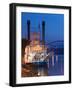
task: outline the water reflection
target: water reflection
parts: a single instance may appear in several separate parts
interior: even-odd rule
[[[22,77],[30,77],[43,76],[51,76],[55,75],[53,76],[58,75],[64,75],[64,56],[62,55],[54,55],[48,59],[47,62],[42,62],[30,63],[23,65],[22,66],[22,75],[21,73]]]

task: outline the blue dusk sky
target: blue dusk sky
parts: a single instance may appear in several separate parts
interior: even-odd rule
[[[46,42],[50,42],[58,40],[64,40],[64,15],[62,14],[52,14],[46,13],[48,14],[40,13],[30,13],[22,12],[21,15],[21,24],[22,34],[22,38],[27,38],[27,20],[30,20],[30,31],[35,31],[35,32],[39,31],[41,34],[42,28],[42,21],[45,21],[45,40]],[[38,28],[39,26],[40,24],[40,29]],[[40,39],[42,38],[41,36]]]

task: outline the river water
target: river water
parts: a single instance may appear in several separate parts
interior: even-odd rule
[[[51,57],[50,56],[49,60],[46,61],[48,62],[39,62],[31,64],[22,65],[22,75],[21,73],[22,77],[30,77],[43,76],[51,76],[64,75],[64,55],[55,55]]]

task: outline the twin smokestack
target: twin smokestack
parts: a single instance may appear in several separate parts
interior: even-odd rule
[[[42,40],[44,44],[45,42],[45,21],[42,21]],[[30,40],[30,20],[27,20],[27,26],[28,36],[28,40]]]

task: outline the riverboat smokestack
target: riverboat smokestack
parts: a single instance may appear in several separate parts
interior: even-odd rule
[[[27,28],[28,32],[27,30],[28,34],[28,40],[30,40],[30,20],[27,20]]]
[[[42,21],[42,39],[44,45],[45,43],[45,21]]]

